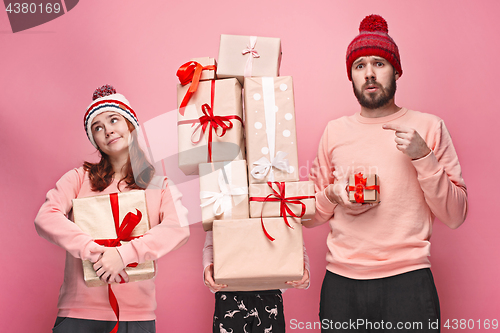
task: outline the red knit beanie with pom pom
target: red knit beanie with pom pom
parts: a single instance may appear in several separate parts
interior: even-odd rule
[[[360,32],[358,36],[354,38],[347,48],[346,59],[347,71],[349,80],[352,80],[351,69],[353,62],[358,58],[364,56],[379,56],[384,58],[393,66],[400,76],[402,75],[402,70],[398,48],[395,42],[388,34],[388,25],[384,18],[378,15],[369,15],[362,20],[359,29]]]

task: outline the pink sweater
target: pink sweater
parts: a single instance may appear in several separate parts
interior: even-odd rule
[[[119,192],[117,187],[118,181],[114,182],[102,192],[92,192],[87,172],[81,167],[68,172],[56,183],[56,187],[48,192],[46,199],[35,220],[35,225],[39,235],[67,251],[63,285],[60,290],[58,316],[98,320],[117,320],[109,304],[107,287],[87,287],[84,283],[81,259],[94,261],[98,260],[98,255],[90,253],[89,247],[94,244],[93,239],[71,221],[72,199]],[[144,236],[118,248],[125,265],[135,262],[141,263],[148,260],[155,260],[184,244],[190,235],[187,219],[187,210],[181,205],[181,194],[164,179],[162,189],[146,189],[146,198],[151,228]],[[156,305],[154,279],[123,284],[114,284],[112,287],[119,304],[121,321],[131,321],[154,320]],[[121,182],[120,187],[122,192],[130,191]]]
[[[337,274],[353,279],[371,279],[391,276],[413,270],[429,267],[430,243],[433,222],[436,217],[451,228],[456,228],[464,222],[467,212],[467,193],[460,166],[450,135],[442,120],[435,116],[402,108],[398,113],[380,118],[365,118],[358,113],[349,117],[343,117],[329,122],[320,141],[318,153],[310,171],[310,178],[316,184],[316,216],[307,226],[316,226],[328,221],[331,229],[327,239],[327,269]],[[358,172],[378,174],[380,181],[380,203],[364,213],[356,215],[350,210],[332,203],[325,195],[325,188],[336,181],[344,182],[350,175]],[[398,124],[416,129],[432,151],[426,156],[417,160],[412,160],[396,148],[394,131],[381,129],[384,123]]]

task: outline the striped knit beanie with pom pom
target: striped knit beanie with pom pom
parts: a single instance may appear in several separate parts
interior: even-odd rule
[[[92,121],[97,115],[107,111],[113,111],[118,113],[126,119],[137,129],[139,126],[138,120],[135,112],[131,107],[129,102],[122,94],[116,93],[116,91],[111,85],[104,85],[94,91],[93,97],[93,101],[88,107],[84,117],[84,126],[88,137],[92,144],[98,149],[98,147],[94,140],[91,129]]]
[[[385,19],[378,15],[369,15],[362,20],[359,29],[359,35],[354,38],[347,48],[346,59],[347,71],[349,80],[352,80],[351,69],[353,62],[358,58],[364,56],[380,56],[387,60],[401,76],[402,74],[402,68],[398,48],[395,42],[388,34],[388,26]]]

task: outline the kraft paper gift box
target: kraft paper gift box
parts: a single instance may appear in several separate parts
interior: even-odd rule
[[[217,62],[215,58],[207,57],[202,57],[198,58],[194,58],[190,60],[198,63],[204,67],[207,66],[213,66],[217,67]],[[204,81],[208,80],[217,79],[216,72],[216,70],[206,69],[208,70],[204,70],[201,72],[200,81]]]
[[[244,77],[259,77],[266,76],[275,77],[279,76],[279,71],[281,59],[281,43],[279,38],[248,36],[228,35],[222,34],[220,39],[217,74],[218,78],[224,78],[233,77],[237,78],[242,85],[244,84]]]
[[[291,287],[284,282],[302,279],[304,269],[303,252],[302,226],[299,219],[289,217],[289,222],[293,229],[287,226],[281,218],[264,218],[263,222],[267,231],[275,240],[271,241],[266,237],[260,219],[213,221],[214,278],[216,283],[229,285],[223,291],[239,291],[285,289]]]
[[[293,82],[290,76],[281,77],[245,78],[244,98],[245,102],[245,125],[248,172],[249,184],[272,182],[273,181],[286,182],[299,181],[295,116],[294,105]]]
[[[214,220],[245,219],[249,219],[248,191],[246,160],[239,160],[238,161],[226,162],[203,163],[199,165],[200,185],[200,196],[202,212],[202,223],[205,231],[212,230],[212,224]]]
[[[289,182],[262,184],[249,184],[250,218],[261,217],[276,217],[283,216],[282,208],[287,210],[283,213],[287,216],[293,216],[291,213],[302,219],[309,219],[313,217],[315,213],[315,188],[313,181],[304,181],[300,182]],[[302,209],[304,209],[304,215],[302,215]]]
[[[196,58],[189,61],[180,66],[176,73],[181,85],[187,87],[186,92],[179,106],[179,111],[183,116],[184,112],[184,109],[192,96],[196,91],[200,81],[203,81],[212,79],[216,79],[216,61],[212,58],[206,57],[204,58]]]
[[[231,79],[204,81],[199,83],[197,91],[192,96],[188,104],[183,110],[183,114],[178,112],[178,155],[179,168],[187,175],[193,175],[198,174],[198,165],[202,163],[224,161],[240,160],[245,158],[242,117],[241,86],[235,78]],[[178,106],[189,88],[185,86],[177,85]],[[224,131],[217,122],[223,123],[228,128]],[[214,100],[212,106],[212,88],[214,92]]]
[[[366,176],[361,173],[357,173],[349,177],[349,202],[368,203],[373,203],[380,202],[379,197],[380,192],[378,175],[374,174],[367,174]]]
[[[127,217],[132,217],[137,216],[138,222],[137,226],[133,229],[129,236],[124,238],[129,239],[141,236],[148,231],[150,227],[146,203],[145,191],[141,190],[135,190],[127,192],[110,194],[83,198],[73,199],[73,215],[75,224],[95,239],[98,244],[102,240],[108,240],[112,241],[117,239],[117,228],[115,225],[118,219],[118,225],[124,222]],[[126,267],[125,270],[129,276],[129,282],[144,280],[154,278],[156,271],[156,265],[154,261],[148,261],[133,267]],[[91,287],[108,285],[99,279],[93,268],[93,264],[86,259],[83,263],[83,272],[86,285]],[[126,243],[123,240],[120,244]]]

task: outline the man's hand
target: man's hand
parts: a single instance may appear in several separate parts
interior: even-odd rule
[[[335,181],[334,184],[330,184],[325,190],[325,194],[330,201],[337,204],[345,209],[347,214],[354,215],[358,215],[363,213],[367,211],[380,203],[354,203],[349,201],[348,194],[348,184],[347,179],[343,178]]]
[[[120,282],[125,281],[123,282],[128,282],[128,276],[124,270],[125,266],[121,257],[117,249],[113,247],[105,248],[104,247],[102,255],[96,263],[94,263],[93,267],[96,272],[97,276],[103,281],[107,283]]]
[[[430,149],[426,143],[416,130],[411,128],[394,124],[383,124],[383,129],[395,131],[395,136],[396,148],[408,156],[413,160],[415,160],[423,157],[430,153]]]
[[[215,283],[214,278],[214,267],[213,263],[211,264],[205,268],[204,275],[205,284],[211,291],[216,292],[220,291],[222,289],[227,287],[227,285],[217,284]]]

